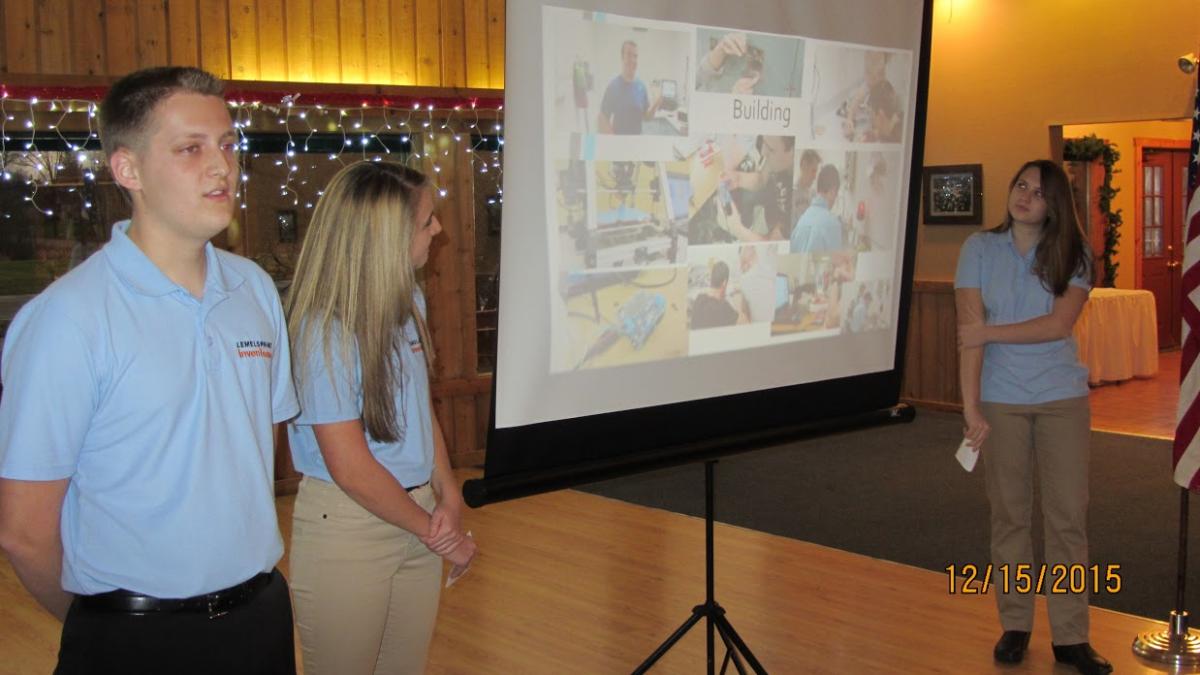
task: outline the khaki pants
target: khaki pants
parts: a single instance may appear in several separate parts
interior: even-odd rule
[[[437,613],[442,573],[442,559],[427,549],[415,535],[381,520],[356,503],[335,484],[307,476],[301,482],[294,510],[291,558],[291,581],[305,675],[410,674],[423,673]],[[435,495],[428,484],[410,493],[414,500],[429,512],[434,508]]]
[[[991,508],[991,529],[992,579],[1003,630],[1032,630],[1035,594],[1013,592],[1013,579],[1017,564],[1027,565],[1033,579],[1037,580],[1040,568],[1034,564],[1031,530],[1034,470],[1039,476],[1045,534],[1045,563],[1048,569],[1055,564],[1087,566],[1088,561],[1087,528],[1090,413],[1087,396],[1034,405],[1016,405],[984,402],[980,407],[992,430],[981,455],[984,460],[987,491]],[[1047,572],[1044,583],[1053,643],[1061,646],[1089,641],[1088,593],[1072,594],[1050,593],[1052,574]],[[1009,593],[997,582],[1002,564],[1009,567]]]

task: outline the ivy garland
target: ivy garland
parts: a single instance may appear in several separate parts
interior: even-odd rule
[[[1111,186],[1115,163],[1120,159],[1120,154],[1115,145],[1092,134],[1082,138],[1066,139],[1064,143],[1064,160],[1069,161],[1080,161],[1089,162],[1101,158],[1105,170],[1104,179],[1099,191],[1099,208],[1105,219],[1103,262],[1104,272],[1102,283],[1103,287],[1114,287],[1118,263],[1114,260],[1121,235],[1120,226],[1123,222],[1120,209],[1111,210],[1112,200],[1119,191]]]

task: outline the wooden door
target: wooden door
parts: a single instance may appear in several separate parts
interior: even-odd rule
[[[1137,207],[1138,230],[1142,233],[1140,287],[1152,291],[1155,295],[1160,349],[1177,347],[1180,343],[1181,318],[1180,301],[1183,219],[1185,212],[1187,165],[1187,151],[1182,149],[1142,147],[1142,155],[1140,183],[1141,202]]]

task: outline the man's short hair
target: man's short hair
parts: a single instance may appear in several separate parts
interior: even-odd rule
[[[811,166],[815,167],[820,165],[821,159],[820,155],[814,149],[807,149],[802,152],[800,160],[801,166]]]
[[[130,73],[116,82],[103,99],[99,110],[100,134],[103,149],[110,155],[121,147],[136,148],[148,130],[150,117],[154,108],[170,95],[180,92],[187,92],[220,97],[224,95],[224,83],[217,77],[199,68],[174,66],[149,68]]]
[[[728,265],[722,261],[718,261],[713,264],[710,274],[710,288],[717,289],[723,287],[727,282],[729,278],[730,272]]]
[[[827,193],[840,187],[840,175],[836,167],[832,164],[827,164],[821,168],[818,175],[817,182],[817,189],[818,193]]]
[[[621,56],[623,57],[627,46],[632,47],[636,49],[638,46],[636,42],[632,40],[626,40],[622,42],[621,49]]]

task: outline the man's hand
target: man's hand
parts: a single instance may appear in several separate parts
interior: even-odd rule
[[[714,70],[719,70],[728,56],[740,57],[745,55],[747,48],[747,42],[745,33],[737,32],[731,32],[722,37],[717,44],[710,52],[709,57],[709,61]]]
[[[753,73],[753,74],[741,77],[733,84],[732,93],[737,94],[752,94],[756,85],[761,80],[761,73]]]
[[[61,588],[61,571],[63,553],[60,532],[60,523],[62,504],[69,483],[68,479],[48,481],[25,481],[0,478],[0,547],[7,555],[19,579],[32,596],[48,611],[61,620],[65,618],[72,596]]]

